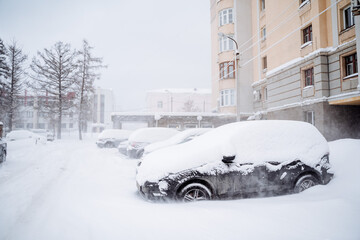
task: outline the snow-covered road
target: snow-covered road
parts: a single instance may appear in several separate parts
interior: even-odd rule
[[[8,146],[9,150],[8,159],[0,168],[0,239],[47,239],[203,239],[360,239],[360,188],[357,177],[360,167],[360,140],[342,140],[330,143],[331,151],[331,162],[337,176],[326,186],[317,186],[300,194],[279,197],[191,203],[150,203],[145,201],[138,195],[135,184],[135,170],[136,162],[123,156],[114,149],[98,149],[91,138],[81,142],[71,139],[50,142],[45,145],[38,145],[28,142],[10,142]]]

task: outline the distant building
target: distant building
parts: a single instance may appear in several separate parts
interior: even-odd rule
[[[52,101],[51,97],[44,95],[38,96],[28,93],[26,90],[23,96],[18,96],[17,100],[19,104],[18,110],[14,115],[14,129],[31,129],[35,128],[42,129],[55,129],[55,121],[49,120],[41,110],[42,106]],[[77,127],[77,116],[74,109],[71,109],[62,115],[62,124],[61,128],[65,130],[75,130]],[[66,97],[66,99],[72,101],[75,97],[75,93],[71,91]]]
[[[155,113],[160,112],[211,112],[211,89],[200,89],[194,88],[192,89],[160,89],[147,91],[146,96],[146,111]]]
[[[100,132],[108,128],[112,128],[113,124],[111,118],[111,114],[115,109],[115,101],[113,91],[110,89],[106,89],[96,88],[95,91],[93,102],[92,132]]]

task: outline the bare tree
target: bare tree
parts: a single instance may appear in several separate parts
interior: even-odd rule
[[[0,121],[5,121],[6,119],[7,112],[8,106],[8,100],[7,96],[9,91],[9,86],[7,80],[9,76],[9,68],[7,62],[7,54],[6,56],[7,51],[5,46],[2,40],[0,38]]]
[[[9,66],[9,79],[8,110],[8,121],[9,119],[8,126],[11,132],[15,118],[15,115],[19,107],[18,97],[23,89],[24,81],[24,63],[27,59],[27,55],[23,53],[22,48],[18,47],[16,41],[14,41],[8,45],[7,51]]]
[[[78,76],[78,80],[77,84],[80,93],[78,107],[78,112],[79,116],[78,123],[79,139],[82,140],[82,130],[86,127],[87,121],[91,115],[91,102],[92,104],[91,98],[94,92],[94,83],[95,79],[101,75],[97,72],[100,68],[107,67],[102,64],[102,58],[93,57],[91,51],[94,48],[90,46],[86,40],[83,40],[83,45],[82,50],[78,52],[80,56],[78,62],[79,69]]]
[[[74,86],[76,79],[77,66],[76,61],[78,54],[76,51],[72,50],[69,44],[65,44],[61,42],[57,42],[50,50],[45,48],[43,52],[38,52],[36,57],[34,57],[30,66],[33,72],[30,76],[34,81],[32,87],[39,92],[46,93],[48,97],[43,105],[43,110],[45,114],[45,117],[56,119],[57,134],[57,138],[61,139],[61,127],[63,114],[73,106],[72,103],[73,98]]]
[[[183,110],[186,112],[200,112],[200,110],[196,105],[195,107],[194,101],[189,99],[189,100],[184,103]]]

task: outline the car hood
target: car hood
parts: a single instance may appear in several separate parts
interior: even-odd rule
[[[170,174],[201,166],[202,172],[211,171],[211,167],[207,167],[221,162],[223,156],[236,156],[234,162],[237,163],[245,163],[262,164],[265,162],[285,162],[299,159],[306,164],[310,166],[315,166],[325,154],[329,153],[329,148],[326,140],[315,127],[308,123],[293,121],[268,121],[261,121],[241,122],[224,125],[197,138],[189,142],[182,144],[173,146],[155,151],[145,156],[139,168],[138,166],[136,179],[140,185],[147,181],[156,181]]]

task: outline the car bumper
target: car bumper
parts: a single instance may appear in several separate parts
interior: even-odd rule
[[[102,142],[97,141],[96,144],[98,147],[103,148],[105,144],[106,143]]]
[[[154,184],[149,186],[143,185],[142,186],[137,183],[137,188],[140,194],[144,199],[155,202],[163,201],[167,201],[168,199],[167,194],[165,193],[161,193],[159,189],[158,185]]]

